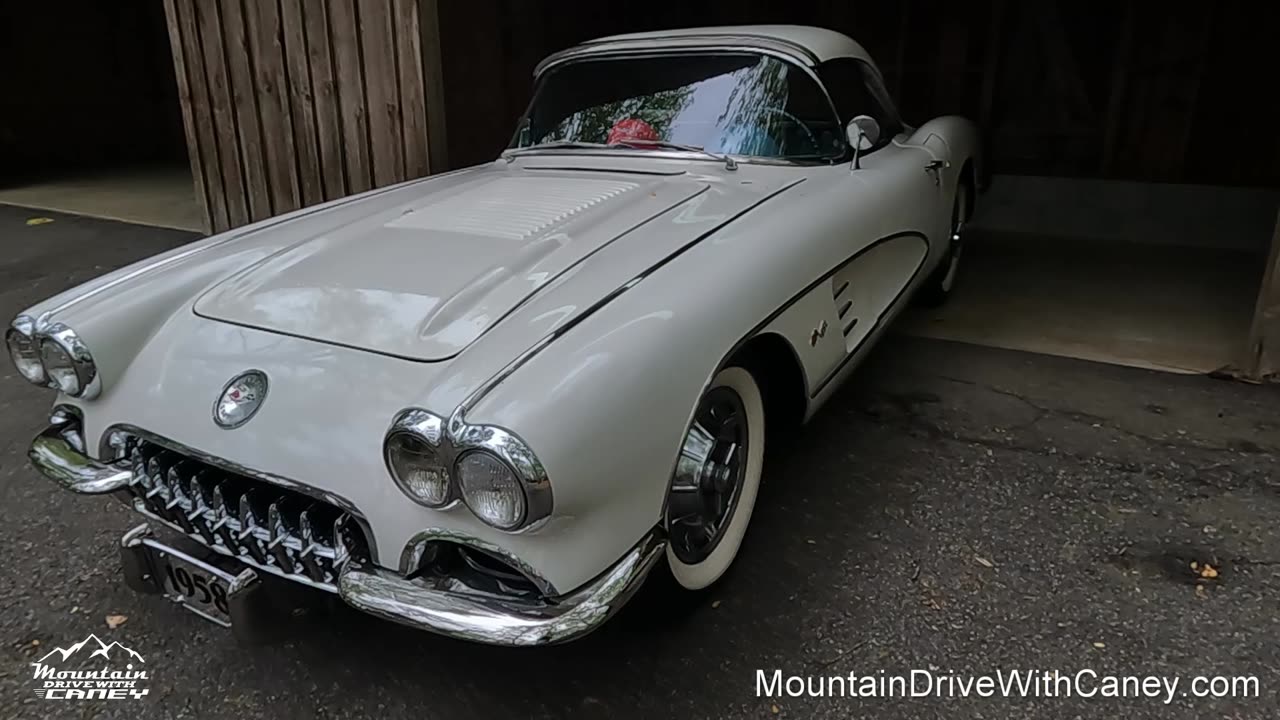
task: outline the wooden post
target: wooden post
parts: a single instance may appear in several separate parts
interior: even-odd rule
[[[440,12],[438,0],[421,0],[417,17],[421,40],[422,78],[426,94],[426,146],[428,150],[428,173],[439,173],[449,169],[448,139],[444,132],[444,67],[440,50]]]
[[[1002,31],[1007,5],[1006,0],[993,0],[986,43],[986,55],[984,59],[979,118],[979,127],[984,136],[985,144],[989,154],[992,145],[991,141],[994,136],[994,124],[993,105],[999,72],[1003,38]]]
[[[1245,377],[1254,380],[1280,377],[1280,211],[1278,213],[1269,253],[1256,304],[1248,344],[1248,356],[1243,366]]]
[[[205,179],[205,165],[203,160],[193,107],[192,94],[178,12],[174,0],[165,0],[166,17],[175,70],[176,79],[195,197],[205,233],[211,232],[214,224],[210,210]]]
[[[1137,12],[1133,3],[1125,3],[1124,18],[1121,25],[1120,36],[1112,66],[1110,89],[1103,140],[1103,149],[1100,164],[1100,174],[1104,177],[1109,177],[1112,169],[1122,111],[1122,106],[1126,97],[1126,87],[1128,80],[1132,46],[1136,25],[1135,20]]]

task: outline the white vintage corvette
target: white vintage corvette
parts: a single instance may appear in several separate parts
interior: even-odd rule
[[[873,61],[857,43],[838,33],[804,26],[710,28],[601,38],[553,55],[538,65],[536,93],[509,149],[495,162],[330,202],[213,237],[120,270],[42,302],[15,318],[5,340],[21,375],[58,393],[49,426],[30,447],[33,466],[74,493],[114,493],[148,520],[123,538],[126,579],[135,589],[162,594],[225,626],[250,622],[267,575],[330,591],[358,609],[421,629],[494,644],[525,645],[570,641],[598,627],[630,597],[656,563],[666,562],[677,586],[695,592],[716,583],[738,554],[760,484],[766,425],[782,429],[806,421],[843,381],[912,296],[944,300],[955,280],[980,162],[977,129],[964,119],[943,116],[915,129],[901,121]],[[204,547],[196,554],[157,540],[151,526],[163,526]]]

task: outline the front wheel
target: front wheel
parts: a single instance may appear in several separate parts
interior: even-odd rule
[[[920,291],[920,298],[923,303],[930,306],[940,306],[948,300],[955,286],[964,249],[964,232],[967,218],[969,186],[961,181],[956,190],[951,226],[946,254]]]
[[[698,406],[682,447],[669,493],[665,520],[669,537],[666,555],[673,580],[685,590],[703,590],[718,581],[736,558],[752,514],[763,469],[765,417],[762,393],[751,373],[740,367],[728,367],[717,373]]]

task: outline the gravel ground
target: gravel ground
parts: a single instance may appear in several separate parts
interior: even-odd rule
[[[516,651],[469,645],[389,625],[342,607],[317,607],[275,644],[241,648],[228,634],[155,597],[136,596],[121,583],[115,544],[138,519],[114,501],[61,493],[24,464],[27,443],[45,419],[49,395],[22,382],[6,361],[0,368],[0,602],[0,717],[633,718],[677,717],[910,718],[1275,718],[1280,677],[1280,474],[1280,390],[934,341],[890,337],[791,447],[773,451],[753,524],[735,570],[704,604],[677,620],[661,617],[643,596],[597,634],[570,646]],[[911,670],[978,676],[1017,669],[1181,677],[1184,691],[1195,676],[1256,675],[1262,697],[1143,699],[1063,697],[1001,698],[757,697],[757,670],[789,676],[909,674]],[[100,272],[190,239],[176,232],[0,207],[0,317]],[[93,632],[142,652],[152,676],[150,696],[140,701],[57,703],[34,696],[30,661]],[[1218,577],[1205,580],[1190,563],[1212,566]],[[23,221],[40,214],[56,222],[28,228]],[[108,614],[128,618],[114,631],[105,625]]]

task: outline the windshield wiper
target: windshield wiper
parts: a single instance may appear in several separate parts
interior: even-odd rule
[[[729,154],[719,154],[708,151],[701,147],[658,140],[645,140],[629,139],[624,141],[609,143],[603,143],[569,140],[555,140],[509,149],[503,155],[509,158],[515,153],[528,150],[547,149],[635,149],[664,148],[698,153],[725,163],[726,170],[737,170],[738,164]]]
[[[554,140],[508,149],[505,154],[509,154],[528,150],[549,149],[616,149],[624,146],[617,144],[610,144],[570,140]]]
[[[719,154],[706,150],[702,147],[676,143],[660,140],[646,140],[631,139],[613,144],[617,146],[643,148],[650,148],[654,147],[698,153],[725,163],[725,170],[737,170],[738,163],[728,154]]]

